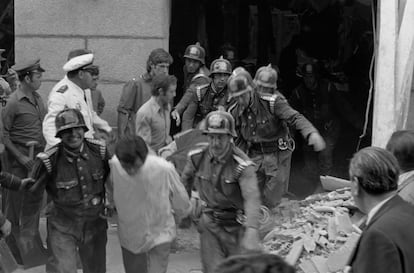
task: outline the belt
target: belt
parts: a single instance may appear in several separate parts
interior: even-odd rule
[[[202,211],[209,215],[213,222],[219,225],[226,226],[232,226],[241,225],[244,223],[245,217],[243,210],[231,208],[232,209],[218,209],[206,208]]]
[[[283,151],[288,150],[293,151],[295,148],[295,144],[292,138],[284,139],[286,138],[280,138],[276,140],[278,141],[261,142],[253,143],[250,144],[250,150],[253,151],[265,153],[271,153],[279,151]]]

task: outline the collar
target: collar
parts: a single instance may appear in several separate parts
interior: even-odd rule
[[[144,81],[148,82],[152,80],[152,79],[151,75],[147,72],[148,73],[143,74],[140,76]]]
[[[19,87],[15,92],[16,92],[16,96],[18,100],[20,100],[24,98],[27,98],[30,102],[31,98],[26,95]],[[34,91],[33,93],[33,97],[37,98],[38,95],[37,92]]]
[[[399,175],[398,185],[400,186],[403,183],[408,179],[413,176],[414,176],[414,170],[413,170],[411,171],[410,171],[403,173]]]
[[[383,205],[393,197],[395,196],[393,195],[391,195],[391,196],[385,199],[379,203],[371,209],[367,216],[366,225],[368,225],[377,212],[378,212]]]
[[[80,149],[80,150],[79,154],[75,153],[72,152],[64,148],[63,149],[65,157],[68,161],[68,162],[72,163],[79,157],[83,158],[84,160],[88,160],[89,158],[89,157],[85,148],[84,142]]]
[[[231,155],[232,147],[232,145],[229,145],[228,150],[219,157],[217,158],[212,154],[210,150],[209,149],[208,155],[208,159],[209,157],[210,162],[215,162],[221,164],[223,164],[227,162],[229,155]]]

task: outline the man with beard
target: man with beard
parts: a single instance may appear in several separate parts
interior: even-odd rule
[[[159,75],[168,75],[169,67],[173,62],[173,58],[168,52],[161,48],[152,50],[147,60],[146,73],[142,75],[137,79],[133,79],[124,85],[118,108],[118,136],[121,138],[130,135],[134,135],[136,130],[135,127],[136,113],[142,105],[150,99],[152,87],[151,86],[153,78]]]
[[[192,99],[183,114],[183,119],[182,130],[184,131],[196,127],[199,122],[206,117],[207,114],[218,109],[219,105],[225,107],[228,101],[227,81],[232,71],[231,65],[229,61],[221,57],[213,61],[210,67],[212,82],[209,84],[194,86],[192,91]]]
[[[213,111],[208,114],[200,129],[208,136],[208,146],[190,151],[181,177],[189,195],[194,186],[201,200],[200,209],[193,208],[194,213],[198,211],[200,215],[193,215],[194,218],[199,219],[198,226],[200,233],[200,247],[203,272],[212,273],[217,265],[227,257],[246,251],[256,250],[260,249],[258,228],[260,212],[260,198],[254,164],[241,150],[234,145],[233,139],[236,135],[233,118],[229,113],[222,111]]]
[[[171,136],[169,135],[171,123],[170,115],[171,111],[171,105],[176,94],[177,80],[175,76],[162,74],[155,77],[152,81],[151,97],[138,111],[136,115],[136,135],[141,136],[153,151],[157,153],[159,149],[169,144],[172,140]]]
[[[48,262],[53,262],[56,269],[48,272],[72,273],[77,272],[77,256],[79,255],[84,273],[106,273],[106,260],[107,222],[103,217],[105,206],[105,183],[109,170],[108,160],[110,158],[104,143],[98,140],[85,138],[85,134],[88,130],[81,112],[77,109],[68,108],[58,113],[55,120],[56,132],[56,137],[61,139],[61,142],[42,153],[38,154],[30,177],[36,180],[34,186],[29,190],[46,189],[51,200],[46,209],[48,234],[47,241],[54,258]]]

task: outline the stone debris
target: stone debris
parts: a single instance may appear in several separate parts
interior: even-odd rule
[[[272,211],[271,220],[271,224],[267,224],[266,230],[261,230],[264,248],[267,252],[279,255],[285,258],[287,262],[297,267],[297,272],[304,273],[331,273],[342,272],[353,250],[359,239],[361,231],[358,227],[362,222],[363,214],[355,212],[356,208],[354,204],[348,187],[327,193],[315,194],[301,201],[284,199],[278,207]]]

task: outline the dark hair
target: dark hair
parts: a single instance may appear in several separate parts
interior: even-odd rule
[[[138,157],[144,162],[148,154],[148,148],[144,140],[139,136],[130,136],[120,139],[116,145],[115,150],[115,154],[120,161],[127,163],[131,163],[131,164],[135,162]]]
[[[356,153],[351,160],[349,170],[350,176],[351,178],[356,177],[360,186],[369,194],[378,195],[396,190],[398,186],[399,170],[398,162],[392,153],[384,149],[376,147],[367,147]]]
[[[160,63],[167,63],[171,64],[173,63],[173,59],[171,55],[168,52],[161,48],[157,48],[152,51],[151,52],[148,58],[147,63],[147,72],[149,73],[151,70],[151,65],[156,65]]]
[[[280,257],[276,255],[271,254],[259,253],[254,254],[238,255],[232,256],[223,261],[216,269],[215,273],[295,273],[294,267],[290,265]]]
[[[393,133],[391,137],[386,146],[387,150],[394,154],[398,161],[400,167],[403,172],[414,170],[414,131],[404,130],[400,130],[402,131],[397,131]]]
[[[18,80],[21,82],[23,82],[25,77],[28,76],[30,76],[28,77],[32,80],[33,75],[32,71],[27,71],[23,73],[17,73],[18,75]]]
[[[164,95],[165,93],[171,85],[176,85],[177,83],[177,78],[173,75],[166,75],[163,74],[155,76],[152,80],[152,88],[151,92],[152,96],[159,96],[160,94],[160,88],[162,91]]]

